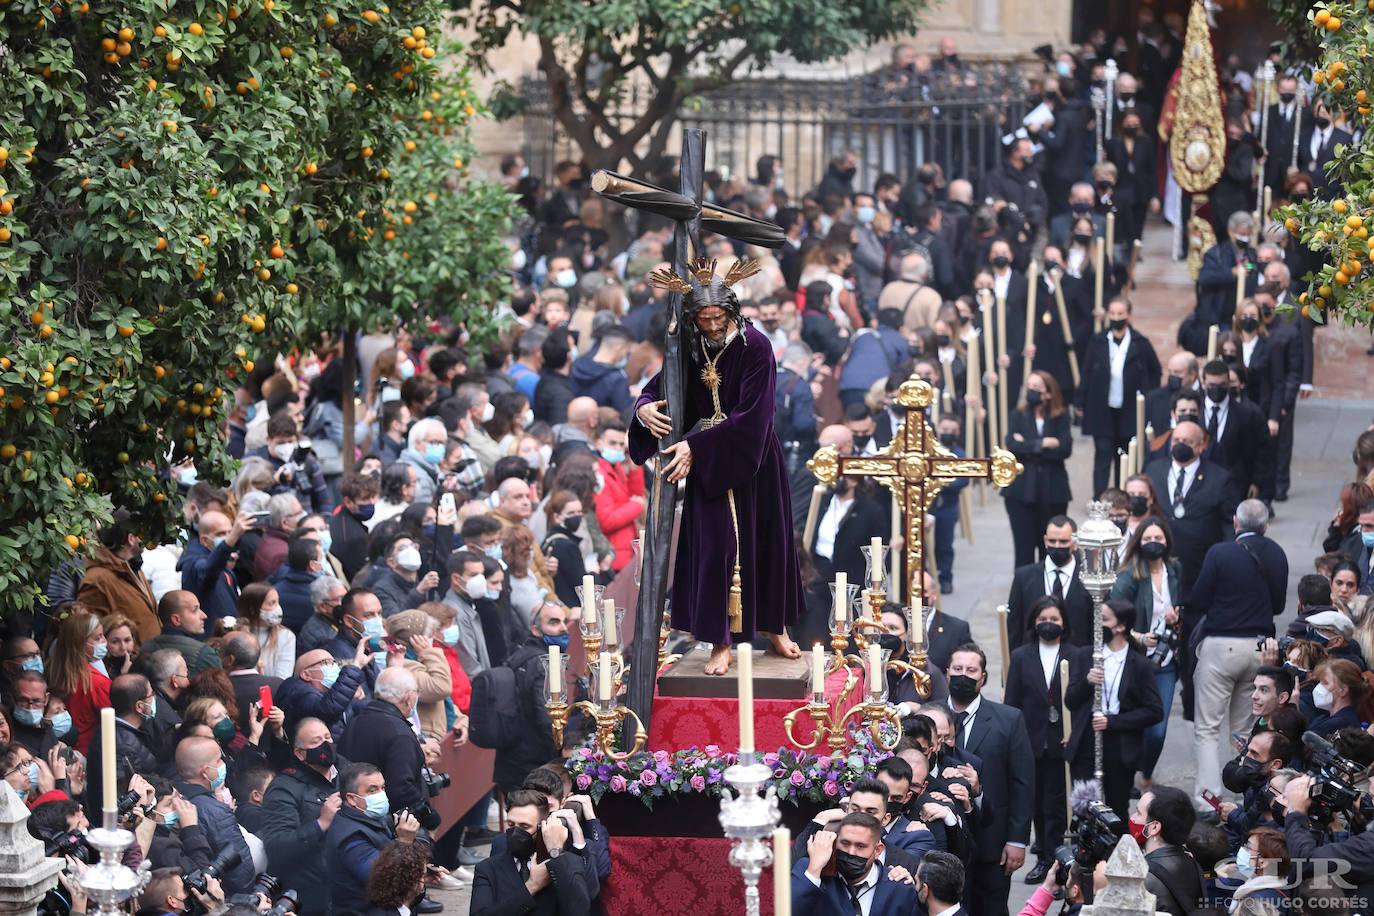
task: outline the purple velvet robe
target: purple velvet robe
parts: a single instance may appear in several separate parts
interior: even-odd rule
[[[768,338],[749,325],[719,359],[721,408],[727,419],[711,429],[697,429],[686,436],[692,451],[692,468],[688,475],[672,587],[672,628],[690,632],[698,639],[720,646],[751,640],[759,630],[780,634],[797,622],[804,607],[804,595],[793,537],[790,491],[782,449],[774,428],[776,366]],[[690,430],[714,412],[710,391],[700,378],[700,353],[691,362],[686,383],[684,428]],[[726,493],[733,487],[738,518],[744,632],[731,635],[727,607],[737,548]],[[658,442],[636,417],[629,428],[629,457],[641,465],[656,453]],[[646,386],[634,409],[661,399],[661,376],[655,376]]]

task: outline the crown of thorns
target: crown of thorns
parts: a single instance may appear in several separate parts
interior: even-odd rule
[[[728,308],[738,302],[731,286],[759,272],[761,268],[757,260],[737,259],[726,272],[723,278],[716,275],[717,259],[701,257],[695,260],[690,267],[686,278],[680,277],[672,268],[658,269],[650,272],[649,279],[658,288],[672,291],[690,297],[690,310],[694,311],[707,306],[719,306]]]

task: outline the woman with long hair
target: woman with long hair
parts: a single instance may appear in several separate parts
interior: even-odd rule
[[[512,525],[504,528],[500,535],[503,559],[507,566],[507,579],[510,588],[509,598],[512,611],[517,615],[520,627],[529,628],[539,608],[544,604],[546,593],[532,567],[534,537],[525,526]]]
[[[1103,785],[1105,802],[1125,821],[1129,816],[1130,794],[1142,756],[1145,730],[1158,722],[1163,715],[1163,707],[1155,683],[1155,672],[1141,646],[1131,635],[1131,625],[1137,610],[1127,601],[1109,600],[1103,606],[1102,618],[1104,654],[1103,667],[1093,667],[1083,679],[1073,681],[1068,691],[1075,729],[1070,741],[1075,778],[1090,778],[1094,767],[1093,741],[1090,732],[1103,732]],[[1096,685],[1102,685],[1105,714],[1096,714],[1091,709]]]
[[[66,694],[68,710],[78,731],[77,750],[86,753],[95,730],[100,709],[111,705],[109,694],[111,683],[103,662],[108,650],[103,628],[99,620],[80,604],[73,604],[66,617],[58,620],[56,636],[50,648],[46,675],[52,692]]]
[[[1126,535],[1128,539],[1133,535],[1147,516],[1162,516],[1157,495],[1151,478],[1144,474],[1137,474],[1128,478],[1123,488],[1128,500],[1128,517]]]
[[[282,624],[283,615],[277,590],[265,582],[255,582],[243,588],[237,603],[237,628],[253,634],[258,641],[260,650],[259,670],[265,676],[286,679],[293,675],[296,656],[296,634]]]
[[[1327,552],[1340,552],[1348,556],[1358,557],[1363,548],[1361,541],[1358,519],[1361,507],[1374,501],[1374,489],[1360,481],[1345,483],[1341,489],[1337,508],[1333,515],[1323,542],[1323,550]]]
[[[527,398],[519,392],[512,391],[499,394],[492,398],[491,402],[494,412],[491,420],[485,424],[485,429],[492,439],[496,440],[502,454],[509,454],[512,444],[525,428],[527,421],[532,422],[532,412]]]
[[[1238,309],[1233,319],[1233,329],[1239,339],[1240,361],[1246,370],[1247,382],[1244,394],[1247,399],[1259,406],[1275,435],[1278,421],[1270,418],[1279,416],[1274,399],[1281,396],[1282,392],[1274,383],[1274,347],[1263,319],[1260,307],[1254,300],[1245,300]]]
[[[250,456],[243,459],[231,485],[230,492],[235,505],[239,504],[248,492],[255,490],[270,494],[275,482],[273,465],[266,459],[258,456]]]
[[[551,556],[558,560],[557,571],[554,577],[554,587],[558,599],[571,610],[579,608],[580,604],[576,591],[585,574],[584,550],[580,533],[584,510],[582,501],[571,490],[561,489],[552,493],[544,508],[548,533],[541,545],[546,557]]]
[[[599,456],[591,451],[577,451],[561,459],[554,478],[550,485],[552,490],[565,489],[575,493],[584,508],[582,528],[579,533],[584,554],[586,568],[590,571],[608,571],[614,558],[610,542],[600,528],[594,507],[596,495],[604,485],[597,468]]]
[[[1374,721],[1374,704],[1371,700],[1371,686],[1368,673],[1362,672],[1356,664],[1346,659],[1329,658],[1316,666],[1313,672],[1314,682],[1312,698],[1318,714],[1309,722],[1308,729],[1324,737],[1346,727],[1360,727],[1362,721]]]
[[[1043,552],[1043,539],[1048,519],[1064,514],[1072,497],[1065,463],[1072,453],[1073,435],[1071,419],[1065,408],[1057,381],[1050,373],[1038,369],[1029,374],[1020,403],[1009,419],[1005,446],[1024,465],[1024,472],[1002,491],[1013,536],[1015,568],[1030,564]]]
[[[467,713],[471,698],[471,684],[458,656],[457,649],[460,639],[460,633],[456,620],[457,610],[455,606],[441,602],[426,602],[418,608],[434,620],[434,646],[442,652],[448,665],[452,687],[450,698],[456,712]]]
[[[1340,560],[1333,565],[1329,574],[1333,605],[1350,615],[1352,602],[1357,598],[1362,581],[1361,571],[1358,565],[1347,560]]]
[[[1179,622],[1182,594],[1180,582],[1181,566],[1173,554],[1172,534],[1161,516],[1148,516],[1139,523],[1127,544],[1122,568],[1112,589],[1110,598],[1129,603],[1136,611],[1130,626],[1136,638],[1142,642],[1154,669],[1155,685],[1164,711],[1161,720],[1146,729],[1139,767],[1143,787],[1149,786],[1165,740],[1168,722],[1179,674],[1177,652],[1180,631]]]

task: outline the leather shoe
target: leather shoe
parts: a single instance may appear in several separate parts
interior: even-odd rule
[[[954,590],[952,583],[942,583],[940,586],[940,591],[942,595],[952,594]]]
[[[1040,859],[1023,880],[1025,884],[1031,885],[1038,884],[1044,880],[1049,871],[1049,860],[1045,859]]]
[[[433,914],[443,912],[444,908],[443,905],[423,895],[414,907],[414,912],[420,914]]]
[[[471,827],[466,830],[463,838],[462,845],[466,847],[471,847],[490,844],[496,835],[493,831],[485,827]]]

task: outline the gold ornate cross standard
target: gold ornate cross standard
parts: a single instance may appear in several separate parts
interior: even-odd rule
[[[941,489],[957,478],[989,479],[1000,488],[1009,485],[1024,469],[1011,453],[994,447],[991,458],[960,458],[942,447],[924,412],[933,400],[933,389],[929,384],[913,376],[901,385],[895,396],[896,403],[907,408],[906,420],[899,425],[888,447],[876,455],[860,457],[840,457],[832,445],[821,448],[807,464],[819,483],[832,488],[840,476],[873,478],[892,491],[906,519],[906,558],[910,584],[907,593],[913,607],[927,607],[923,590],[924,552],[924,523],[926,514]]]

